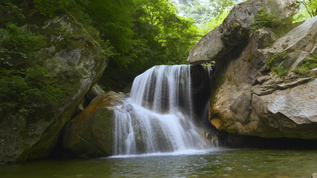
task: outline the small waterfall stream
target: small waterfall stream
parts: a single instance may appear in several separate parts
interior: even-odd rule
[[[124,155],[150,153],[165,152],[171,152],[205,148],[207,144],[202,136],[192,122],[193,112],[190,73],[190,66],[184,65],[167,66],[163,65],[153,67],[135,78],[131,91],[130,97],[126,99],[124,106],[115,110],[114,146],[114,155]]]

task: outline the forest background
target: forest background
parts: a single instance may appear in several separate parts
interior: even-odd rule
[[[42,65],[35,52],[47,46],[46,41],[43,36],[26,31],[21,25],[27,23],[24,18],[33,13],[38,12],[45,16],[52,16],[56,10],[63,9],[72,15],[89,33],[101,47],[103,53],[108,59],[108,65],[99,83],[105,90],[123,91],[133,80],[136,76],[154,65],[168,64],[185,64],[189,52],[203,36],[221,23],[234,5],[245,0],[32,0],[1,0],[0,5],[0,110],[21,106],[18,112],[25,112],[23,105],[35,109],[46,103],[54,102],[56,98],[61,97],[63,92],[56,85],[56,77]],[[304,0],[299,14],[294,18],[294,22],[301,21],[316,15],[317,0]],[[26,8],[22,5],[26,2],[31,5]]]

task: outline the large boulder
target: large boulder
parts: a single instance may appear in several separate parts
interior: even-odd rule
[[[63,140],[65,148],[66,148],[76,155],[80,157],[93,157],[108,156],[113,154],[113,140],[114,116],[114,112],[118,106],[123,105],[124,94],[112,92],[108,92],[95,98],[87,108],[79,115],[68,123],[63,136]]]
[[[249,1],[239,4],[233,8],[224,21],[221,25],[203,37],[200,41],[190,52],[187,61],[194,64],[203,63],[209,61],[214,61],[220,59],[230,52],[233,48],[245,42],[249,39],[249,35],[255,22],[255,18],[257,17],[258,13],[261,9],[265,9],[268,12],[273,12],[278,14],[277,18],[286,25],[291,23],[290,17],[292,17],[298,9],[299,3],[295,0],[287,0],[283,1],[271,0],[265,0],[261,1],[255,0],[249,0]]]
[[[221,40],[221,36],[220,29],[218,26],[217,28],[205,35],[199,42],[190,52],[187,61],[192,64],[198,64],[206,62],[208,62],[214,59],[218,59],[222,57],[226,54],[232,49],[231,47],[227,47],[223,41]]]
[[[106,66],[106,60],[99,46],[75,19],[66,11],[60,10],[51,17],[45,17],[35,12],[26,18],[23,27],[27,30],[45,37],[48,47],[43,49],[38,52],[38,56],[42,64],[48,68],[50,72],[54,72],[58,81],[58,86],[64,93],[63,98],[58,101],[56,105],[50,107],[44,112],[36,111],[31,115],[23,115],[23,113],[11,113],[5,116],[1,116],[0,123],[0,162],[13,162],[46,158],[51,152],[55,145],[66,122],[70,120],[77,106],[91,87],[98,81]]]
[[[210,121],[217,129],[229,132],[244,135],[251,135],[269,138],[283,137],[307,139],[317,139],[317,101],[316,103],[317,94],[315,91],[317,86],[316,73],[317,59],[315,55],[317,43],[317,18],[316,16],[295,28],[277,40],[272,44],[274,34],[269,30],[265,29],[261,29],[253,33],[248,43],[245,48],[233,50],[232,54],[226,56],[216,64],[216,69],[215,80],[216,84],[212,98],[213,102],[210,107]]]

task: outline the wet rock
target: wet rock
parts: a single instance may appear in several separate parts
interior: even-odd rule
[[[200,127],[206,128],[210,125],[208,121],[208,108],[209,100],[211,92],[211,79],[213,71],[210,66],[203,67],[202,65],[191,65],[190,69],[191,75],[190,73],[191,79],[191,92],[192,100],[193,112],[196,117],[195,118],[196,125]],[[187,108],[182,108],[185,109]]]
[[[94,99],[90,105],[79,115],[68,123],[64,133],[63,138],[64,146],[73,153],[79,157],[94,157],[107,156],[112,155],[113,151],[113,131],[112,129],[114,125],[113,115],[117,105],[121,107],[124,96],[122,93],[108,92],[102,95],[101,95]]]

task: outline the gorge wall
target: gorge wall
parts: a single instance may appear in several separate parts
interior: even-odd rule
[[[40,50],[37,54],[42,65],[55,74],[58,81],[57,85],[63,92],[63,97],[58,99],[56,106],[50,106],[44,111],[36,111],[30,115],[26,115],[20,112],[7,111],[7,116],[0,115],[0,163],[13,162],[19,162],[28,160],[41,159],[48,157],[55,145],[65,124],[71,119],[76,108],[83,99],[88,90],[98,81],[106,66],[106,60],[99,46],[80,24],[67,12],[63,10],[58,10],[51,17],[39,15],[39,12],[35,12],[25,18],[25,23],[21,24],[25,30],[45,37],[46,42],[48,47]]]
[[[284,1],[258,1],[252,0],[235,6],[221,26],[215,29],[205,36],[201,40],[190,53],[188,62],[196,64],[212,61],[216,62],[209,116],[210,123],[219,130],[229,133],[267,138],[285,138],[317,139],[317,118],[316,101],[317,95],[315,91],[317,84],[316,76],[317,50],[317,16],[301,24],[292,24],[291,18],[298,8],[298,3],[292,0]],[[276,18],[281,22],[279,26],[268,26],[257,29],[253,28],[259,18],[259,11],[265,9],[270,13],[277,13]]]

